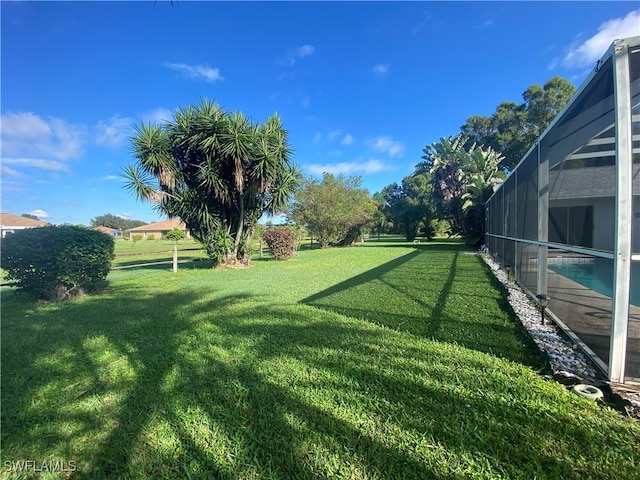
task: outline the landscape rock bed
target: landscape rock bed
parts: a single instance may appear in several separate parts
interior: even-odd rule
[[[523,325],[527,330],[549,364],[555,379],[566,385],[570,385],[584,381],[597,386],[608,387],[617,398],[612,400],[629,415],[640,416],[640,394],[630,389],[613,389],[593,365],[590,360],[577,345],[564,335],[560,329],[548,319],[544,326],[541,322],[541,313],[539,309],[515,281],[509,279],[507,273],[486,253],[480,255],[506,290],[509,303]]]

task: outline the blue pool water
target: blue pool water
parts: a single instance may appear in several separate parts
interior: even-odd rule
[[[595,260],[587,263],[558,262],[556,263],[549,262],[548,267],[551,270],[587,288],[595,291],[605,296],[612,297],[613,287],[613,261],[608,261]],[[636,306],[640,306],[640,264],[636,262],[632,263],[630,294],[630,303]]]

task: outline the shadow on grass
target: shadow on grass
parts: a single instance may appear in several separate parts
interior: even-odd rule
[[[479,259],[458,242],[445,242],[429,244],[416,244],[412,252],[304,299],[302,303],[332,311],[433,340],[449,342],[487,353],[492,353],[533,366],[541,367],[531,340],[524,332],[503,295],[485,266],[478,266]],[[522,350],[523,343],[527,344],[528,349]]]
[[[167,257],[154,260],[123,262],[113,266],[112,271],[133,270],[172,270],[172,257]],[[183,259],[179,260],[178,269],[212,269],[212,261],[205,258],[195,258],[193,259]]]
[[[503,344],[511,329],[508,319],[474,314],[480,305],[493,312],[501,295],[490,289],[490,278],[478,273],[478,259],[448,246],[438,253],[420,245],[411,253],[310,297],[298,305],[285,305],[254,295],[224,295],[208,287],[184,290],[178,286],[157,293],[141,284],[115,285],[106,294],[61,304],[37,305],[3,294],[2,351],[2,461],[50,457],[77,461],[78,469],[70,478],[432,478],[455,480],[475,475],[486,478],[563,478],[615,476],[609,465],[579,464],[586,458],[621,458],[617,478],[630,478],[639,458],[633,442],[620,443],[632,435],[614,422],[596,430],[577,413],[558,406],[558,397],[543,387],[532,370],[473,351],[498,352],[505,358],[518,360],[520,345]]]
[[[156,295],[143,285],[114,286],[107,294],[64,304],[34,305],[3,294],[2,351],[2,461],[50,457],[77,461],[78,469],[70,478],[434,478],[452,480],[475,476],[511,478],[575,478],[575,463],[582,458],[598,458],[599,448],[630,435],[614,424],[595,431],[576,415],[556,407],[557,398],[539,386],[526,385],[537,380],[528,369],[462,348],[424,341],[420,334],[408,335],[337,315],[331,301],[347,290],[377,282],[381,306],[390,303],[386,292],[395,292],[397,305],[414,305],[414,321],[428,327],[432,314],[441,317],[433,326],[434,335],[441,335],[453,318],[446,307],[438,310],[437,299],[447,302],[458,293],[457,275],[432,274],[442,279],[432,294],[399,284],[396,275],[425,280],[420,275],[429,264],[426,252],[416,251],[310,298],[309,305],[281,305],[254,295],[223,295],[206,288],[182,290],[178,287]],[[620,479],[632,471],[638,452],[621,447]],[[455,252],[443,261],[458,272],[470,267],[461,253]],[[585,473],[600,472],[598,464]]]
[[[251,303],[252,296],[234,295],[203,301],[204,292],[174,292],[145,298],[143,289],[122,292],[115,288],[111,297],[89,297],[80,302],[50,305],[42,311],[14,302],[15,296],[8,296],[3,303],[16,307],[3,321],[2,373],[3,377],[2,430],[3,462],[42,456],[77,461],[78,471],[70,473],[70,478],[139,478],[144,475],[159,478],[234,478],[257,475],[272,478],[325,478],[353,463],[361,464],[362,471],[392,472],[396,475],[423,478],[430,470],[407,452],[363,431],[302,395],[263,371],[260,363],[294,352],[300,361],[305,363],[305,350],[349,345],[345,340],[360,334],[372,341],[379,335],[334,321],[308,324],[307,314],[263,305],[258,308],[238,308],[245,303]],[[336,456],[325,464],[324,451]],[[264,324],[263,318],[270,318],[274,325]],[[299,419],[300,425],[291,424],[291,418]]]

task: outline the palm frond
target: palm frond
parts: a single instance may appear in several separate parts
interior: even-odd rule
[[[135,195],[137,199],[154,203],[160,203],[163,197],[168,194],[161,191],[153,185],[155,178],[153,175],[142,169],[138,166],[127,165],[121,170],[120,175],[125,181],[124,188]]]

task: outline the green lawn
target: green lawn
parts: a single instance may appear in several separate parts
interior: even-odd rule
[[[115,244],[115,251],[116,257],[111,265],[114,267],[120,267],[159,262],[169,262],[167,266],[161,267],[171,271],[171,264],[173,257],[173,242],[166,240],[144,240],[136,242],[128,241],[120,239],[116,239]],[[206,254],[201,244],[193,240],[187,240],[186,239],[178,241],[178,257],[179,261],[206,258]]]
[[[111,272],[107,292],[60,304],[36,303],[5,288],[2,292],[2,464],[6,478],[13,478],[4,463],[30,459],[75,462],[78,471],[65,474],[73,478],[231,478],[464,479],[468,478],[533,479],[640,479],[640,425],[606,407],[596,405],[543,378],[530,341],[512,317],[497,284],[481,260],[453,242],[415,244],[372,242],[350,248],[302,251],[287,263],[258,258],[251,269],[213,271],[202,262],[173,274],[163,267]]]

